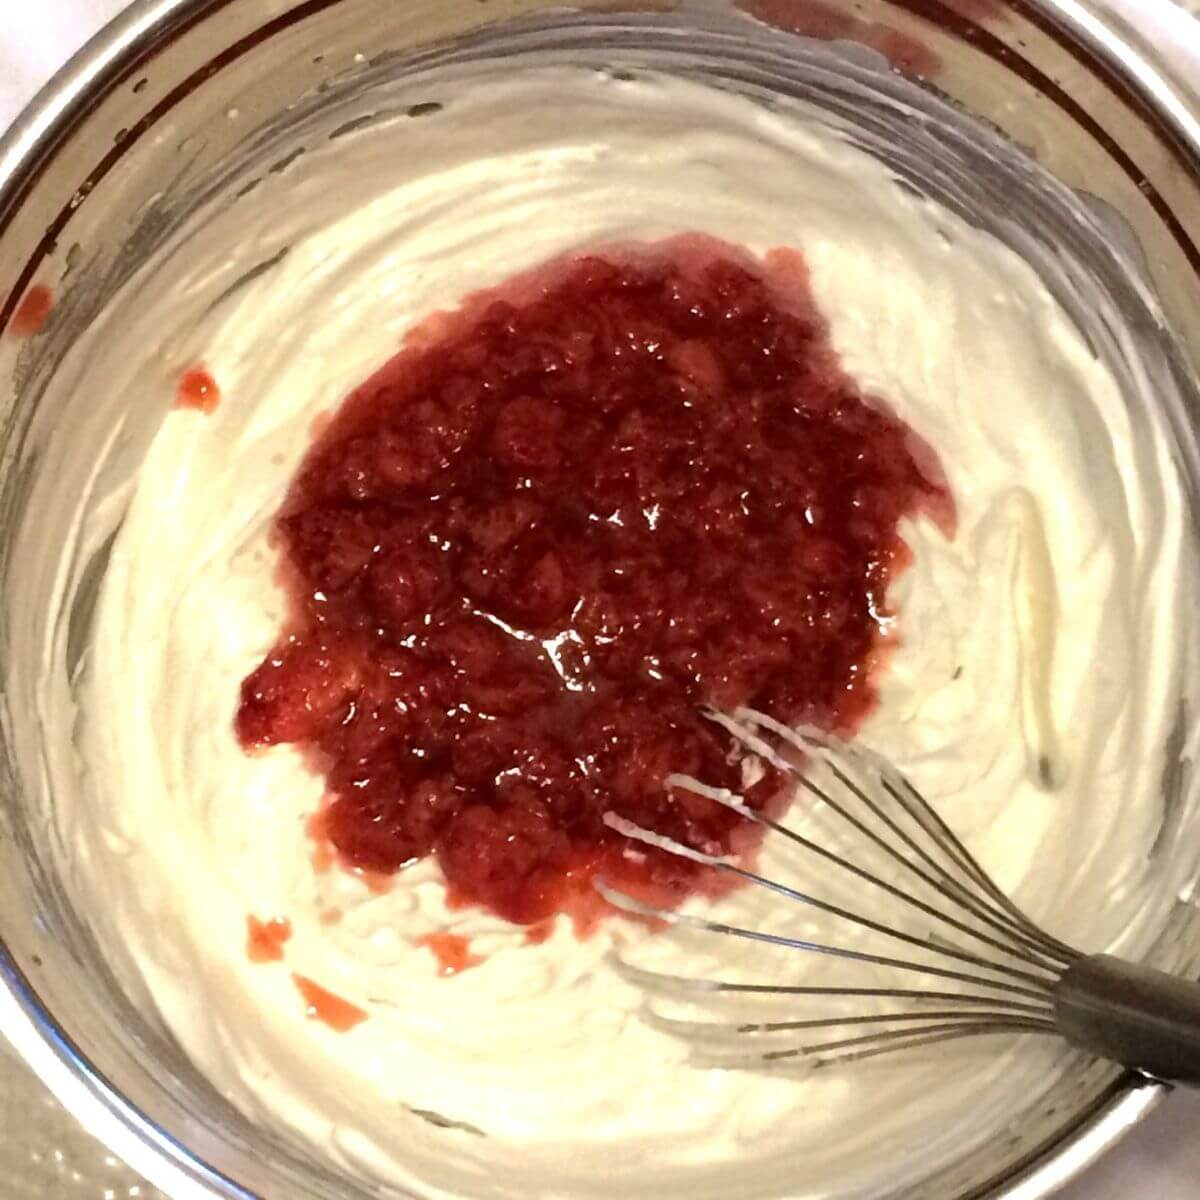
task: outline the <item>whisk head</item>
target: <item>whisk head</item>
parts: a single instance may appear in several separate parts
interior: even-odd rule
[[[1059,1032],[1054,1015],[1054,986],[1081,955],[1037,926],[1000,889],[925,798],[896,767],[867,749],[810,729],[793,729],[751,709],[709,714],[749,753],[795,782],[798,797],[786,819],[749,807],[741,796],[684,775],[670,776],[666,784],[707,798],[766,828],[772,836],[778,869],[704,853],[609,813],[605,823],[633,841],[713,867],[771,896],[774,921],[739,924],[646,903],[598,881],[603,896],[618,908],[688,929],[813,956],[855,968],[863,983],[806,982],[785,966],[768,979],[689,977],[623,962],[621,972],[653,996],[690,1000],[719,997],[777,1001],[792,1007],[802,998],[820,1003],[820,1012],[810,1017],[758,1021],[681,1019],[650,1006],[648,1021],[689,1041],[697,1059],[709,1065],[816,1067],[986,1035]],[[838,933],[828,938],[813,933],[814,918],[835,920]]]

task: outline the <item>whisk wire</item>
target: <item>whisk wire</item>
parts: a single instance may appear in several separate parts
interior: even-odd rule
[[[648,904],[596,880],[597,889],[614,906],[676,925],[942,982],[942,987],[842,987],[686,977],[620,964],[631,981],[695,999],[704,995],[757,996],[769,1001],[804,996],[880,1006],[880,1010],[767,1020],[701,1021],[666,1015],[653,1006],[648,1018],[660,1028],[701,1043],[714,1066],[804,1062],[811,1067],[984,1035],[1056,1032],[1056,983],[1080,955],[1038,928],[989,878],[981,865],[906,777],[869,751],[847,746],[817,731],[794,730],[762,714],[742,709],[705,714],[726,729],[744,750],[783,773],[902,873],[881,872],[747,804],[742,796],[683,775],[669,776],[665,785],[706,797],[782,836],[786,843],[900,903],[896,918],[878,919],[854,902],[847,906],[746,866],[731,857],[707,854],[608,812],[604,822],[635,841],[708,866],[826,916],[921,952],[922,957],[902,957],[870,948],[755,928]],[[792,1041],[820,1029],[841,1034],[828,1040]],[[906,914],[930,921],[929,928],[906,928],[900,916]],[[731,1047],[734,1055],[712,1059],[712,1046]],[[818,782],[812,770],[817,765],[828,774]],[[768,1045],[775,1038],[791,1044]]]
[[[666,781],[669,786],[682,787],[729,807],[753,822],[764,825],[793,843],[863,881],[869,883],[909,906],[1000,952],[1019,959],[1027,964],[1052,973],[1052,967],[1040,957],[1016,948],[937,909],[839,854],[747,806],[742,798],[726,789],[711,788],[687,776],[671,775]],[[712,865],[831,913],[908,941],[913,940],[853,914],[831,908],[823,903],[774,881],[764,879],[734,864],[713,860]],[[1027,979],[1035,978],[1027,972],[1017,971],[1002,964],[995,964],[940,942],[936,948],[976,964],[986,963],[989,967]]]
[[[757,998],[769,1007],[759,1020],[700,1020],[667,1015],[648,1003],[650,1023],[691,1041],[693,1061],[720,1068],[783,1066],[808,1070],[972,1038],[997,1035],[1057,1034],[1079,1049],[1157,1079],[1200,1085],[1200,984],[1106,954],[1083,955],[1042,930],[997,887],[963,843],[904,775],[873,752],[846,746],[819,732],[795,731],[748,709],[733,714],[710,713],[745,749],[789,776],[827,809],[903,871],[894,882],[889,866],[883,876],[746,804],[738,794],[680,775],[667,777],[666,787],[691,791],[783,835],[787,843],[902,902],[887,923],[857,909],[860,902],[836,903],[753,870],[732,856],[717,856],[640,827],[612,812],[604,822],[637,842],[719,869],[768,892],[871,933],[916,948],[934,961],[920,961],[778,932],[747,928],[688,912],[658,908],[594,881],[613,905],[677,925],[957,984],[963,991],[932,987],[854,987],[693,978],[619,964],[628,978],[701,1007],[705,997]],[[777,1006],[803,996],[850,1002],[856,1010],[794,1017]],[[942,926],[1020,964],[993,960],[942,937]],[[913,889],[918,882],[951,903],[950,914]],[[932,927],[905,928],[915,914],[934,920]],[[814,763],[830,772],[819,786],[809,777]],[[835,1036],[809,1041],[818,1029]],[[789,746],[804,757],[789,761]]]
[[[889,763],[863,747],[844,744],[840,747],[842,755],[870,763],[883,787],[919,827],[964,873],[969,884],[979,887],[996,905],[989,910],[998,915],[1011,928],[1014,923],[1024,936],[1066,964],[1080,958],[1077,951],[1048,934],[1028,917],[995,883],[960,839],[918,789]],[[802,734],[764,714],[743,708],[735,712],[741,721],[767,728],[804,753],[814,745],[829,750],[830,739],[813,730]],[[838,768],[835,761],[829,765],[863,802],[874,808],[869,797]],[[978,901],[975,894],[961,891],[960,899],[972,905]],[[791,775],[798,775],[794,764],[788,764]],[[736,730],[723,722],[728,730],[737,736]]]
[[[1004,963],[996,963],[954,945],[907,933],[890,926],[734,864],[711,856],[696,855],[717,869],[815,909],[908,945],[940,954],[975,967],[993,971],[1035,986],[1044,983],[1042,977]],[[820,847],[767,819],[763,820],[808,848],[827,857],[930,915],[943,920],[942,914],[900,891],[889,886],[869,873],[854,868],[836,855],[827,855]],[[638,841],[649,832],[619,818],[606,819],[606,823]],[[651,845],[670,841],[651,835]],[[999,948],[1011,953],[1008,948],[996,943]]]
[[[820,1056],[830,1051],[852,1050],[863,1047],[872,1047],[849,1054],[840,1054],[821,1060],[825,1063],[836,1061],[847,1062],[875,1056],[890,1051],[946,1042],[966,1037],[1004,1033],[1055,1033],[1054,1025],[1036,1022],[980,1022],[973,1025],[939,1024],[918,1031],[902,1030],[764,1052],[760,1056],[764,1062],[778,1062],[806,1056]]]
[[[1030,953],[1044,956],[1049,953],[1044,943],[1030,938],[1016,919],[1001,911],[985,899],[975,895],[898,826],[862,788],[834,763],[829,763],[830,770],[838,781],[874,813],[883,824],[936,873],[933,878],[897,854],[891,856],[905,863],[911,872],[947,899],[957,904],[987,925],[1011,938],[1017,946],[1025,946]],[[901,805],[903,809],[953,862],[968,874],[964,865],[957,862],[956,856],[950,853],[951,847],[943,844],[935,832],[927,829],[917,814],[913,813],[901,797],[888,786],[886,778],[881,778],[881,784]],[[811,780],[803,779],[804,787],[824,797],[841,816],[841,806],[829,801],[826,792],[816,787]],[[1043,961],[1044,968],[1053,972],[1053,966]]]
[[[667,922],[807,952],[943,978],[1018,995],[1042,999],[1050,994],[1047,986],[1032,987],[915,961],[896,958],[759,930],[748,929],[692,914],[677,912],[642,902],[613,889],[602,879],[597,879],[594,884],[602,897],[615,907]],[[612,826],[634,839],[669,849],[675,844],[627,822]],[[942,947],[929,942],[930,949],[942,952]]]
[[[868,797],[836,764],[825,760],[836,780],[871,811],[896,838],[934,871],[933,877],[909,859],[875,830],[871,828],[789,761],[778,754],[772,746],[739,721],[723,713],[713,712],[708,715],[749,749],[792,778],[800,786],[818,799],[893,861],[937,892],[1008,936],[1013,936],[1012,921],[987,910],[944,866],[938,863]],[[798,733],[749,710],[736,710],[735,715],[745,720],[752,717],[805,753],[812,753],[813,746],[802,739]],[[794,832],[774,822],[771,826],[786,836],[794,838]],[[818,748],[825,749],[825,743],[815,739],[810,739]]]
[[[975,1022],[934,1022],[924,1025],[845,1038],[839,1038],[774,1049],[764,1049],[753,1046],[737,1046],[729,1051],[704,1047],[694,1050],[693,1061],[696,1065],[720,1068],[786,1066],[802,1063],[808,1070],[869,1059],[906,1050],[995,1034],[1053,1034],[1057,1031],[1052,1023],[1041,1021],[982,1020]]]
[[[647,1016],[650,1023],[665,1031],[702,1038],[741,1039],[748,1035],[753,1035],[887,1024],[959,1022],[974,1023],[1013,1020],[1049,1022],[1051,1011],[1048,1007],[1041,1012],[1021,1013],[999,1007],[992,1010],[971,1011],[950,1009],[921,1012],[898,1012],[811,1019],[786,1022],[765,1022],[736,1024],[680,1020],[653,1011]]]
[[[755,754],[769,756],[769,761],[822,802],[893,861],[988,926],[1012,939],[1028,952],[1014,954],[1030,962],[1030,953],[1040,956],[1036,964],[1053,976],[1078,955],[1046,936],[998,890],[963,845],[909,781],[903,781],[912,799],[906,800],[890,784],[887,765],[860,750],[842,749],[843,755],[869,761],[887,791],[926,836],[971,883],[986,890],[987,898],[978,896],[903,829],[840,765],[826,754],[821,757],[834,776],[883,826],[933,872],[932,876],[865,823],[752,730],[755,725],[766,729],[803,753],[831,750],[829,741],[814,733],[801,733],[750,709],[737,709],[732,716],[716,712],[707,714]],[[771,826],[794,840],[797,835],[777,823]]]
[[[1028,939],[1065,965],[1079,958],[1079,952],[1054,938],[1032,922],[983,870],[967,848],[948,826],[929,802],[907,779],[899,778],[899,784],[930,828],[930,835],[961,859],[965,868],[974,879],[1018,925]],[[885,772],[881,777],[882,784],[899,803],[907,807],[905,798]]]
[[[995,996],[925,989],[769,984],[691,977],[651,970],[620,960],[616,968],[630,981],[649,990],[663,990],[673,993],[696,994],[741,994],[770,996],[905,1000],[917,1003],[957,1003],[965,1005],[992,1005],[1001,1002],[1008,1008],[1034,1013],[1045,1012],[1046,1004],[1004,997],[1000,1000]]]

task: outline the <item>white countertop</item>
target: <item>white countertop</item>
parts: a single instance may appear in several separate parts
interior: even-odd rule
[[[1128,1200],[1133,1197],[1149,1200],[1198,1200],[1200,1196],[1200,1093],[1173,1095],[1112,1153],[1061,1194],[1061,1200]],[[4,127],[65,59],[124,5],[124,0],[0,0],[0,127]],[[1149,18],[1162,0],[1112,0]],[[1200,59],[1200,29],[1197,25],[1195,54]],[[115,1191],[104,1189],[104,1196],[115,1196]],[[0,1129],[0,1137],[13,1131]]]

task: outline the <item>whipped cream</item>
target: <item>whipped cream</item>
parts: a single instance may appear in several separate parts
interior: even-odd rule
[[[1055,932],[1088,948],[1137,945],[1156,920],[1146,912],[1146,857],[1158,831],[1162,757],[1195,644],[1184,614],[1197,579],[1165,431],[1130,410],[1116,382],[1028,264],[993,238],[917,195],[801,106],[766,109],[749,98],[675,78],[551,68],[514,72],[453,92],[438,113],[390,116],[316,145],[172,245],[78,346],[97,408],[72,435],[97,465],[72,483],[76,537],[98,546],[119,524],[76,697],[53,672],[42,692],[45,719],[58,720],[78,698],[85,790],[57,812],[74,887],[101,900],[96,921],[129,988],[143,989],[212,1082],[244,1112],[292,1135],[341,1170],[431,1196],[754,1196],[879,1195],[881,1163],[893,1187],[1047,1084],[1054,1049],[997,1042],[897,1064],[798,1079],[785,1072],[701,1071],[678,1041],[643,1018],[644,994],[614,969],[613,954],[691,976],[851,980],[852,973],[705,935],[653,934],[620,919],[579,941],[563,919],[543,945],[481,911],[448,911],[435,864],[419,862],[382,894],[346,872],[314,872],[305,827],[323,788],[291,746],[249,756],[232,734],[238,686],[278,637],[283,606],[267,531],[317,420],[393,354],[416,321],[473,291],[576,248],[698,231],[763,251],[798,246],[846,370],[938,452],[958,508],[953,539],[922,519],[903,528],[915,560],[890,590],[892,648],[880,669],[881,702],[862,735],[911,774],[1002,883]],[[342,1035],[309,1018],[290,974],[296,971],[366,1010],[370,1019]],[[809,914],[780,914],[780,901],[746,888],[717,903],[723,920],[809,927]],[[285,964],[256,966],[246,956],[246,915],[290,919]],[[217,379],[223,399],[213,415],[169,407],[180,373],[199,362]],[[483,964],[447,979],[419,937],[445,929],[468,936]],[[786,869],[772,842],[763,863]]]

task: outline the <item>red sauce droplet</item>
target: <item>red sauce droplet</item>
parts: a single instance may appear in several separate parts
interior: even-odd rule
[[[283,945],[292,937],[292,927],[290,921],[285,918],[272,918],[265,922],[259,920],[251,914],[247,918],[247,955],[252,963],[266,963],[282,961],[284,957]]]
[[[439,861],[452,904],[474,904],[529,926],[566,911],[585,933],[602,914],[593,877],[672,906],[699,889],[718,891],[709,868],[630,843],[602,822],[609,810],[708,853],[753,853],[758,829],[719,804],[662,783],[674,771],[740,790],[742,773],[726,734],[700,715],[700,705],[752,705],[780,719],[852,734],[876,698],[870,672],[881,651],[888,582],[906,559],[897,522],[922,511],[951,527],[954,513],[931,451],[841,370],[797,251],[775,251],[762,262],[722,242],[693,238],[565,260],[477,296],[419,328],[394,360],[352,394],[317,439],[292,484],[276,526],[293,598],[286,636],[243,683],[235,728],[245,748],[294,742],[321,767],[331,799],[320,826],[344,865],[387,875],[431,854]],[[771,772],[746,795],[760,809],[777,797],[782,781]]]
[[[308,1017],[323,1022],[336,1032],[344,1033],[366,1020],[369,1014],[364,1010],[329,991],[302,975],[293,974],[292,978],[305,1003]]]
[[[15,309],[9,324],[10,333],[20,337],[29,337],[41,331],[44,327],[53,308],[53,294],[49,288],[44,285],[37,284],[30,287]]]
[[[323,925],[329,926],[339,924],[343,917],[343,913],[341,909],[337,908],[331,908],[320,911],[318,918],[319,922]]]
[[[418,939],[417,945],[428,947],[433,953],[439,964],[439,975],[449,977],[482,963],[485,959],[470,952],[470,941],[468,937],[447,932],[436,932]]]
[[[177,389],[176,402],[177,407],[194,409],[209,415],[216,410],[220,401],[220,391],[211,374],[203,368],[195,367],[185,372],[181,378]]]

